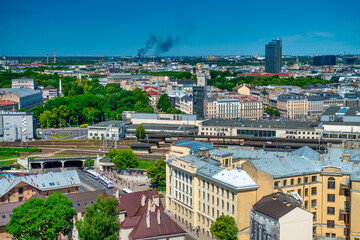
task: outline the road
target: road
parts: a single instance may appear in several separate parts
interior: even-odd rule
[[[61,138],[55,138],[50,135],[45,135],[45,140],[61,140],[80,139],[87,139],[88,129],[86,128],[81,128],[75,127],[73,128],[57,128],[43,129],[38,128],[36,131],[39,136],[41,131],[41,133],[48,133],[53,132],[58,135],[71,134],[73,135]]]
[[[114,189],[108,189],[104,186],[97,180],[91,178],[83,171],[79,169],[77,169],[78,174],[81,181],[82,185],[83,186],[79,187],[79,192],[83,192],[94,191],[105,189],[107,194],[109,195],[113,195],[113,193]]]

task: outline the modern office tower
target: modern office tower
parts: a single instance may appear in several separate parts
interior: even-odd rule
[[[336,65],[336,56],[334,55],[325,55],[323,56],[315,56],[313,59],[313,65],[316,66],[334,65]]]
[[[358,64],[359,62],[359,61],[358,57],[352,56],[345,56],[347,57],[343,57],[343,64],[348,65]]]
[[[281,71],[282,50],[282,40],[280,39],[275,39],[277,40],[273,40],[267,44],[266,43],[265,50],[265,72],[270,73],[280,73]]]
[[[193,114],[196,114],[198,117],[198,119],[204,119],[205,117],[205,109],[204,111],[206,104],[206,87],[202,86],[193,86]]]

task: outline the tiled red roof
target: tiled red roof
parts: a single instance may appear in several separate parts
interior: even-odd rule
[[[129,235],[129,238],[133,239],[133,240],[159,236],[165,236],[179,234],[186,234],[186,231],[184,230],[169,217],[165,212],[161,211],[160,212],[160,224],[158,223],[157,218],[157,211],[153,212],[149,212],[150,218],[150,226],[148,229],[146,222],[146,214],[143,214],[135,228],[133,229]]]
[[[152,210],[149,208],[149,204],[154,204],[153,199],[154,197],[158,197],[158,193],[156,189],[149,190],[124,194],[121,193],[118,207],[122,211],[126,211],[126,217],[124,221],[120,224],[120,228],[133,228],[129,235],[129,239],[135,240],[140,239],[151,238],[159,236],[168,236],[182,234],[186,234],[186,232],[165,213],[161,202],[159,198],[159,206],[155,206]],[[145,205],[141,207],[141,201],[143,196],[147,197],[146,198]],[[146,221],[148,215],[150,218],[150,227],[148,227]],[[160,223],[159,225],[158,218],[158,214],[160,214]]]
[[[144,90],[151,88],[156,89],[157,91],[158,87],[148,86],[144,86],[144,88],[143,86]]]
[[[158,193],[156,189],[152,189],[150,190],[142,191],[130,193],[122,194],[120,194],[120,198],[119,203],[117,208],[121,208],[121,211],[126,211],[128,217],[132,217],[138,215],[137,213],[140,212],[141,208],[145,208],[141,206],[141,197],[144,193],[147,199],[152,199],[153,196],[158,195]],[[145,204],[146,208],[148,207]]]
[[[120,225],[121,228],[134,228],[138,223],[141,217],[142,216],[135,216],[133,217],[126,217],[125,219]]]
[[[148,95],[153,96],[157,96],[158,94],[159,93],[152,90],[151,90],[147,92]]]
[[[18,103],[10,100],[0,100],[0,105],[3,106],[16,104]]]

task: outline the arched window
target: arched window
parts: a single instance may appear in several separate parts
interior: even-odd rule
[[[335,179],[333,177],[329,177],[331,178],[328,178],[328,189],[335,189]]]

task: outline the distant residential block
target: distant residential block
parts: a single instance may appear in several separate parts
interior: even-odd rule
[[[0,100],[0,111],[17,111],[18,109],[18,103],[13,101],[7,100]]]
[[[42,92],[28,88],[2,88],[4,89],[0,89],[0,100],[8,100],[13,101],[18,103],[19,110],[20,109],[30,109],[43,103],[42,98]]]
[[[12,79],[12,88],[29,88],[35,90],[37,87],[37,81],[36,83],[35,79],[29,78],[25,76],[22,77],[18,79]]]
[[[43,101],[44,99],[45,101],[58,96],[58,89],[50,85],[49,85],[43,89],[42,90]]]

